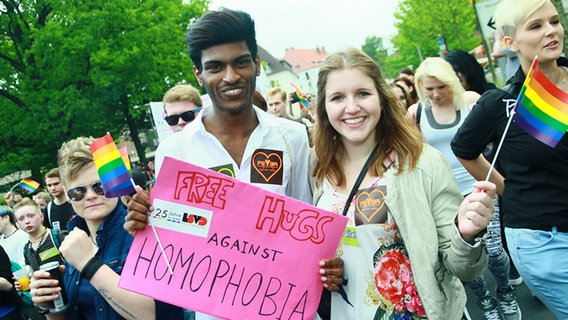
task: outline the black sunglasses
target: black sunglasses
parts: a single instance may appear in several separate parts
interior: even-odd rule
[[[168,125],[173,126],[177,125],[179,121],[180,116],[184,121],[189,122],[193,121],[195,118],[195,113],[200,111],[202,107],[197,107],[196,109],[184,112],[178,115],[171,115],[167,116],[164,118]]]
[[[81,201],[85,196],[87,191],[87,187],[89,187],[90,186],[80,186],[69,189],[67,193],[70,200],[75,201]],[[100,181],[92,184],[90,187],[95,193],[99,195],[104,196],[105,194],[104,190],[102,186],[102,183]]]

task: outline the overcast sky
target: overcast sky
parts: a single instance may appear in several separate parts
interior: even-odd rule
[[[283,58],[286,48],[309,49],[317,47],[324,47],[329,53],[351,47],[359,48],[364,44],[366,36],[380,36],[386,41],[396,33],[393,15],[399,0],[267,0],[212,0],[210,9],[214,10],[223,7],[242,10],[249,13],[255,21],[258,43],[277,58]]]

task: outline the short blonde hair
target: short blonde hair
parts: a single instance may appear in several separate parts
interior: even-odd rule
[[[42,199],[47,203],[51,202],[52,200],[51,196],[50,195],[47,191],[43,191],[38,193],[34,196],[37,198]]]
[[[281,98],[282,101],[285,102],[287,101],[287,95],[286,91],[279,87],[276,87],[269,89],[266,94],[267,98],[269,96],[276,95],[280,94]]]
[[[85,170],[94,164],[94,160],[89,146],[96,140],[92,137],[79,137],[64,143],[58,151],[58,165],[60,172],[61,179],[64,185],[68,186],[69,181],[73,180]]]
[[[181,84],[173,87],[166,92],[162,100],[164,111],[166,111],[166,104],[171,103],[185,101],[190,102],[194,104],[198,107],[204,106],[201,97],[201,95],[198,90],[191,85],[187,84]]]
[[[526,21],[528,17],[550,0],[502,0],[497,6],[494,16],[497,29],[501,29],[505,36],[514,36],[515,33],[518,26]]]
[[[419,100],[422,101],[426,101],[427,99],[424,91],[423,78],[428,77],[434,77],[449,87],[453,103],[457,111],[458,110],[465,106],[465,101],[463,95],[465,91],[458,77],[450,64],[445,60],[439,57],[429,57],[424,60],[417,69],[415,75],[415,83]]]
[[[40,214],[42,213],[40,208],[38,204],[36,203],[31,199],[27,197],[23,197],[21,201],[14,206],[14,214],[16,214],[16,213],[20,208],[28,206],[32,206],[37,213]]]
[[[283,89],[280,87],[273,87],[267,91],[266,96],[267,97],[275,96],[279,96],[280,97],[282,102],[283,102],[283,106],[280,110],[280,116],[284,116],[287,115],[289,106],[287,96],[287,92]]]

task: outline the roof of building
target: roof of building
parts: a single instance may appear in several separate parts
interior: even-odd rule
[[[273,56],[261,46],[258,46],[258,54],[260,55],[261,61],[265,62],[268,66],[268,70],[264,70],[267,72],[267,75],[275,74],[283,71],[290,70],[291,70],[291,67],[284,64],[284,62],[279,60]]]
[[[323,62],[329,55],[326,51],[324,47],[318,47],[314,49],[300,49],[288,48],[283,59],[286,62],[292,67],[292,71],[295,73],[308,69],[315,67],[319,67]]]

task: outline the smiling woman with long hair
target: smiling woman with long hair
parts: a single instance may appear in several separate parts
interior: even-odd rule
[[[314,205],[348,217],[349,223],[336,254],[345,262],[343,291],[331,293],[331,319],[385,319],[402,318],[461,319],[467,297],[459,279],[472,279],[482,271],[487,261],[478,234],[487,227],[493,208],[492,199],[494,192],[494,184],[480,182],[475,186],[488,192],[474,192],[464,200],[459,192],[448,163],[440,153],[424,143],[418,129],[404,117],[404,110],[383,77],[380,68],[369,56],[355,48],[330,55],[321,66],[318,77],[317,119],[311,163],[313,175]]]

